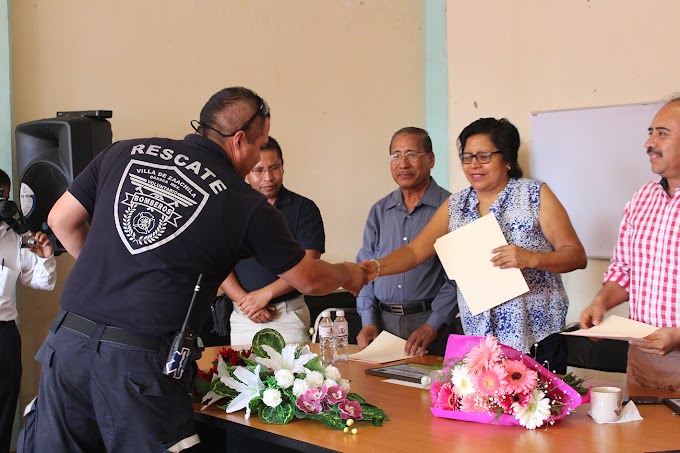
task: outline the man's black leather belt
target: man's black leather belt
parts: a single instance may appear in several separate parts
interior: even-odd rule
[[[428,299],[430,300],[417,301],[401,304],[388,304],[380,301],[380,306],[381,310],[390,313],[398,315],[406,315],[424,312],[425,311],[431,310],[432,299]]]
[[[158,352],[161,345],[161,338],[135,334],[124,329],[111,326],[106,326],[99,341],[122,344],[152,351]],[[82,334],[88,337],[92,334],[96,325],[95,322],[72,313],[67,313],[61,322],[60,326]]]

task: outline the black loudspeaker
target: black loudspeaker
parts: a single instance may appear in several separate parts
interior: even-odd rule
[[[95,156],[112,143],[112,132],[110,122],[106,119],[112,117],[112,111],[58,112],[56,118],[44,119],[21,124],[16,127],[16,143],[17,171],[20,183],[20,205],[28,226],[33,232],[42,231],[47,233],[54,245],[56,254],[65,251],[51,232],[47,224],[47,217],[53,205],[67,189],[70,183],[88,164]]]

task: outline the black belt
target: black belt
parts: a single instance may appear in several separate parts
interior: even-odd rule
[[[407,315],[412,314],[419,313],[431,310],[432,300],[434,299],[428,299],[430,300],[416,301],[403,304],[389,304],[382,302],[379,304],[382,311],[398,315]]]
[[[111,326],[106,326],[100,339],[103,342],[108,342],[126,345],[157,352],[160,350],[161,342],[161,337],[152,337],[135,334],[124,329]],[[60,326],[82,334],[88,337],[90,337],[96,325],[95,322],[72,313],[67,313],[61,322]]]

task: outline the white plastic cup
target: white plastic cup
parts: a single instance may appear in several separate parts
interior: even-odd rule
[[[603,387],[595,387],[590,389],[591,407],[590,413],[593,420],[600,423],[609,422],[614,422],[620,420],[622,409],[622,393],[621,388],[605,386]]]

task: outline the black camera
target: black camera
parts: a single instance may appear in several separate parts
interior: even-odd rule
[[[31,248],[36,246],[37,242],[35,238],[25,235],[30,232],[22,213],[17,205],[14,201],[3,198],[0,198],[0,220],[5,221],[11,229],[21,237],[21,247],[27,247]],[[4,192],[0,187],[0,197],[4,196]]]

